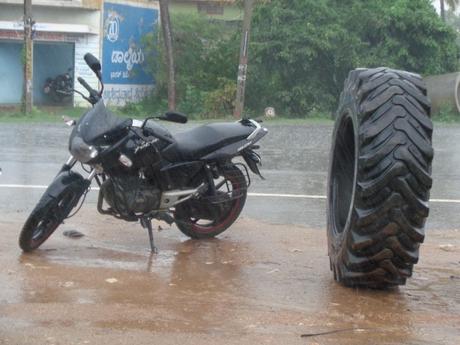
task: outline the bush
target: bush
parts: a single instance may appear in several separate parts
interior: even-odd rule
[[[173,41],[176,69],[176,86],[178,110],[193,116],[200,116],[213,117],[212,113],[218,111],[220,116],[229,113],[228,99],[223,96],[230,93],[228,80],[236,80],[239,48],[237,29],[234,25],[219,21],[214,21],[200,15],[192,15],[176,14],[171,17],[173,32]],[[167,99],[167,69],[161,36],[157,34],[144,37],[148,68],[156,77],[156,88],[155,93],[150,101],[157,104],[162,100]]]
[[[459,114],[457,109],[450,104],[444,104],[440,107],[439,111],[432,116],[433,120],[436,121],[448,123],[460,122],[460,114]]]
[[[215,90],[208,93],[205,102],[205,114],[207,118],[214,118],[230,114],[233,112],[236,96],[236,82],[228,79],[223,78],[219,81],[221,81],[221,86]]]
[[[385,66],[417,72],[423,74],[437,74],[456,70],[458,49],[455,43],[456,37],[454,31],[442,22],[429,0],[297,0],[291,1],[267,0],[256,6],[254,14],[247,96],[248,106],[260,111],[267,106],[274,106],[279,113],[304,117],[313,113],[318,109],[331,112],[335,109],[344,80],[350,70],[359,67],[370,67]]]
[[[267,106],[273,106],[281,116],[306,117],[333,113],[348,72],[354,68],[383,66],[412,71],[422,74],[439,74],[457,70],[458,49],[455,32],[439,18],[430,0],[375,0],[371,1],[353,0],[262,0],[257,2],[254,12],[249,58],[245,111],[260,115]],[[232,113],[238,65],[239,44],[241,35],[239,31],[240,23],[232,24],[220,21],[214,21],[199,15],[172,15],[173,42],[176,66],[177,97],[178,109],[190,115],[209,118]],[[155,75],[157,86],[154,95],[142,105],[148,109],[166,110],[167,90],[167,71],[160,34],[144,37],[146,56],[149,70]]]

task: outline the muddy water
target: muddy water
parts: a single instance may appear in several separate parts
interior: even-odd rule
[[[177,229],[170,228],[155,234],[160,251],[158,255],[149,255],[147,236],[139,225],[125,223],[96,215],[94,211],[88,208],[70,220],[37,253],[22,255],[16,244],[22,216],[16,215],[7,222],[1,217],[0,226],[3,236],[0,251],[0,344],[221,344],[459,344],[460,340],[460,243],[458,230],[433,232],[424,245],[414,276],[404,288],[386,291],[358,290],[341,287],[333,282],[329,269],[324,231],[296,226],[273,225],[244,218],[219,239],[207,241],[192,241],[181,235]],[[78,240],[63,237],[62,230],[81,230],[86,236]],[[301,338],[302,334],[324,334]]]

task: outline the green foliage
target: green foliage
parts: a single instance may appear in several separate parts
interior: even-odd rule
[[[118,109],[120,113],[128,116],[141,118],[155,115],[159,115],[167,109],[167,98],[159,98],[157,99],[155,95],[151,95],[143,99],[142,101],[133,103],[128,103],[123,107]]]
[[[234,102],[236,98],[236,82],[230,80],[225,78],[220,78],[221,86],[212,91],[209,92],[205,100],[205,111],[206,117],[215,117],[216,114],[231,114],[234,108]]]
[[[204,115],[209,118],[227,114],[229,110],[227,101],[222,95],[230,93],[229,86],[236,78],[238,62],[238,39],[237,31],[234,25],[219,21],[213,21],[197,14],[191,15],[177,14],[172,16],[173,45],[176,68],[176,90],[179,110],[191,115]],[[155,75],[157,87],[154,96],[150,100],[150,106],[158,109],[162,99],[167,99],[167,68],[161,34],[146,36],[143,41],[146,46],[148,68]],[[213,111],[224,111],[219,113]]]
[[[30,123],[62,123],[64,126],[62,117],[64,115],[73,119],[78,119],[83,113],[87,111],[87,108],[71,107],[67,108],[57,108],[53,110],[46,109],[33,106],[31,114],[27,114],[21,111],[20,107],[16,107],[0,108],[0,123],[6,122],[9,123],[23,123],[21,122]]]
[[[321,113],[328,118],[335,110],[339,95],[349,71],[358,67],[373,67],[384,66],[412,71],[424,75],[445,73],[457,70],[459,48],[455,41],[457,37],[455,31],[441,20],[429,0],[259,0],[254,10],[246,93],[246,113],[260,115],[266,106],[273,106],[281,116],[300,117],[314,117]],[[176,66],[176,79],[178,109],[194,117],[214,118],[231,113],[234,105],[240,38],[240,23],[235,24],[211,20],[203,16],[178,14],[172,16],[173,44]],[[161,35],[157,33],[144,38],[148,68],[155,76],[157,84],[155,94],[138,105],[128,105],[125,110],[148,115],[167,110],[167,70]]]
[[[432,116],[433,120],[439,122],[449,123],[453,123],[460,122],[460,115],[458,112],[452,105],[448,104],[443,104],[440,108],[438,112]]]
[[[371,1],[353,0],[272,0],[261,3],[255,8],[247,93],[247,105],[260,111],[267,106],[274,106],[279,113],[303,117],[321,111],[334,111],[339,94],[349,70],[359,67],[370,67],[385,66],[417,72],[423,74],[437,74],[456,70],[458,49],[455,43],[455,32],[444,24],[436,13],[429,0],[375,0]]]
[[[458,47],[460,47],[460,16],[451,10],[447,10],[449,11],[446,11],[446,23],[453,28],[456,34],[456,42]]]

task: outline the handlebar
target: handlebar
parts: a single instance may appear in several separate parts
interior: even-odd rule
[[[96,95],[98,95],[97,91],[96,91],[88,85],[88,83],[81,77],[79,77],[77,78],[80,84],[89,92],[91,96]]]
[[[77,79],[80,84],[90,93],[89,99],[85,97],[91,104],[93,104],[97,103],[98,100],[99,102],[100,97],[99,93],[88,85],[88,84],[83,78],[79,77]]]

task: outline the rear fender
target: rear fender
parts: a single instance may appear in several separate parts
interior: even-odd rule
[[[265,180],[265,179],[261,174],[258,165],[261,164],[261,158],[259,154],[254,151],[250,149],[249,149],[242,151],[242,156],[250,169],[254,174],[258,175],[261,179]]]

